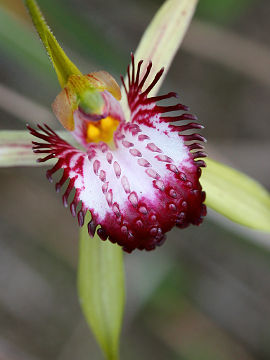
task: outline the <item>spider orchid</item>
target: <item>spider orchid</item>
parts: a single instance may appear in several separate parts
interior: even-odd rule
[[[28,126],[31,135],[26,131],[0,131],[0,166],[33,165],[36,155],[32,152],[30,143],[34,136],[33,151],[40,155],[39,164],[46,164],[53,160],[56,164],[46,173],[49,181],[58,170],[62,174],[56,185],[57,192],[64,186],[63,203],[69,207],[73,216],[77,216],[81,228],[80,237],[78,272],[78,287],[80,304],[87,321],[107,359],[119,360],[119,342],[125,298],[124,283],[123,250],[130,252],[137,248],[151,250],[165,242],[165,233],[175,226],[182,228],[192,224],[199,225],[206,214],[205,204],[235,222],[254,229],[270,232],[270,195],[262,186],[243,174],[225,165],[206,158],[207,167],[200,178],[201,168],[205,166],[203,147],[204,138],[195,131],[202,128],[184,104],[166,104],[178,97],[172,92],[160,96],[156,95],[162,81],[163,67],[167,70],[185,34],[197,4],[197,0],[166,0],[151,22],[143,36],[129,67],[121,90],[114,79],[103,70],[85,75],[70,61],[49,29],[35,0],[24,0],[36,29],[55,69],[62,90],[53,103],[53,111],[67,132],[54,132],[47,124],[33,128]],[[206,199],[200,181],[207,193]],[[88,233],[95,238],[90,239]]]
[[[199,182],[202,167],[205,163],[198,159],[206,156],[202,150],[205,139],[194,131],[203,127],[196,122],[196,117],[189,113],[187,107],[180,103],[169,106],[159,105],[160,101],[178,97],[173,93],[152,97],[148,95],[164,73],[164,67],[156,74],[153,81],[145,88],[144,86],[153,66],[150,61],[145,72],[141,71],[143,61],[136,63],[131,55],[131,66],[127,70],[128,84],[122,80],[130,111],[130,119],[125,118],[120,102],[121,91],[115,80],[105,70],[82,75],[74,65],[66,81],[62,81],[64,87],[52,105],[54,113],[65,129],[71,132],[81,148],[74,147],[60,137],[47,125],[38,126],[38,130],[28,127],[32,135],[42,141],[33,141],[33,151],[45,156],[37,160],[42,163],[50,159],[57,159],[56,163],[47,173],[48,180],[52,181],[52,175],[59,170],[63,170],[62,177],[56,184],[57,191],[68,182],[63,198],[64,207],[69,205],[72,216],[77,216],[79,225],[83,225],[87,211],[91,212],[91,220],[88,225],[89,234],[94,237],[95,231],[103,241],[107,239],[121,246],[127,252],[137,249],[151,250],[164,243],[165,234],[175,226],[183,228],[191,224],[199,225],[206,214],[205,195]]]
[[[57,192],[69,179],[69,183],[63,196],[63,204],[67,206],[71,191],[74,187],[75,194],[70,204],[71,213],[74,217],[80,201],[81,207],[77,214],[79,225],[83,225],[86,212],[91,211],[92,218],[88,225],[89,233],[93,237],[98,224],[97,234],[104,240],[108,237],[110,241],[116,242],[129,252],[136,248],[150,250],[163,243],[165,238],[165,233],[175,226],[182,228],[192,224],[199,225],[207,212],[204,204],[205,194],[201,189],[199,181],[203,160],[194,160],[205,155],[201,150],[204,139],[200,134],[182,134],[187,130],[201,129],[201,125],[193,122],[183,125],[171,125],[172,122],[197,119],[189,113],[169,116],[171,111],[187,111],[187,107],[181,104],[170,106],[158,106],[157,101],[177,96],[174,92],[158,97],[147,97],[148,93],[162,75],[163,69],[158,73],[150,86],[143,91],[142,87],[152,67],[150,62],[144,76],[140,77],[141,61],[136,68],[132,56],[132,68],[128,72],[129,82],[125,90],[131,113],[131,122],[126,121],[118,101],[120,90],[113,79],[106,72],[94,73],[83,76],[71,76],[67,85],[58,96],[53,105],[54,112],[65,127],[71,131],[84,150],[75,148],[62,139],[47,126],[39,126],[40,132],[29,127],[30,133],[46,142],[33,142],[34,152],[47,155],[41,161],[57,158],[57,162],[53,168],[47,171],[47,177],[52,182],[52,176],[58,169],[63,169],[63,175],[56,185]],[[70,90],[74,82],[81,80],[88,82],[85,90],[80,94],[75,94]],[[102,83],[101,90],[97,90],[96,83],[103,80],[106,84]],[[73,106],[71,98],[76,100]]]

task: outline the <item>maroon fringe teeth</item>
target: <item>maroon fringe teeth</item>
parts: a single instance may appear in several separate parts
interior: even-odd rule
[[[131,113],[131,122],[121,122],[114,135],[115,150],[103,142],[90,144],[85,151],[74,148],[46,125],[42,126],[38,125],[38,131],[28,126],[31,134],[44,142],[33,141],[33,151],[45,156],[37,160],[43,162],[55,158],[58,162],[46,173],[50,182],[54,173],[63,168],[63,173],[56,185],[57,192],[67,183],[65,191],[62,196],[64,207],[69,205],[72,216],[77,216],[79,225],[83,226],[86,212],[90,211],[92,218],[88,225],[89,234],[94,237],[95,231],[103,241],[107,239],[122,246],[125,251],[130,252],[136,249],[151,250],[165,242],[165,233],[175,226],[183,228],[191,224],[199,225],[206,214],[205,195],[199,182],[201,167],[206,166],[202,159],[205,155],[202,144],[206,140],[199,134],[191,132],[203,127],[196,122],[197,118],[188,112],[188,107],[182,104],[167,106],[156,105],[158,101],[178,97],[173,92],[160,96],[148,97],[149,93],[162,76],[164,69],[159,71],[150,85],[142,90],[153,66],[150,62],[144,75],[140,76],[142,61],[136,67],[133,54],[128,69],[128,84],[123,83]],[[181,114],[169,116],[172,111],[181,111]],[[74,188],[76,193],[70,194]]]

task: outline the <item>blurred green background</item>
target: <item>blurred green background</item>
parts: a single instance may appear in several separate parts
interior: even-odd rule
[[[270,360],[270,240],[268,235],[242,228],[209,211],[208,219],[199,227],[172,231],[161,248],[149,253],[136,252],[125,257],[127,276],[127,304],[121,344],[122,359],[223,360]],[[88,329],[79,307],[76,286],[76,272],[78,237],[78,226],[45,178],[45,169],[33,168],[0,168],[1,199],[0,226],[0,360],[47,360],[102,359],[101,353]],[[270,2],[266,0],[201,0],[194,20],[161,91],[178,91],[183,102],[187,104],[205,126],[204,134],[208,139],[207,151],[212,157],[232,165],[254,177],[270,189],[269,143],[270,48],[269,44],[270,22]],[[128,64],[130,51],[134,51],[144,30],[162,1],[152,0],[87,0],[38,0],[53,31],[70,57],[85,73],[103,69],[113,73],[118,80]],[[47,57],[32,27],[21,0],[0,0],[0,129],[25,129],[25,123],[47,122],[59,127],[50,110],[50,105],[60,89]]]

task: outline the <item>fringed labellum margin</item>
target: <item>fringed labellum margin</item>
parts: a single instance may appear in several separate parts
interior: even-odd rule
[[[202,128],[192,114],[185,112],[189,109],[181,104],[170,106],[156,105],[159,101],[176,97],[174,92],[162,96],[148,97],[148,94],[162,76],[163,70],[159,71],[151,84],[143,91],[143,87],[153,65],[149,63],[145,74],[140,77],[141,60],[135,68],[133,55],[131,69],[128,68],[128,82],[127,86],[123,82],[131,114],[131,121],[126,123],[123,113],[114,93],[109,91],[105,86],[98,89],[98,95],[102,97],[100,113],[84,113],[80,107],[78,98],[74,100],[77,105],[72,107],[72,120],[74,125],[71,129],[73,134],[83,147],[84,151],[75,148],[63,140],[47,126],[39,126],[39,131],[28,127],[31,133],[44,142],[33,142],[33,151],[47,155],[39,161],[56,158],[57,162],[53,168],[47,171],[47,176],[51,181],[53,173],[63,168],[63,175],[56,185],[57,192],[68,181],[68,185],[63,196],[64,205],[69,206],[73,216],[78,216],[79,226],[83,225],[86,212],[90,211],[92,218],[88,225],[89,233],[92,237],[96,231],[102,240],[109,240],[122,246],[125,251],[130,252],[135,249],[151,250],[164,243],[165,234],[175,226],[183,228],[190,224],[199,225],[206,214],[205,194],[202,190],[199,180],[204,162],[198,159],[206,156],[202,150],[205,139],[193,130]],[[91,125],[97,128],[97,137],[91,140]],[[182,111],[180,115],[167,115],[176,111]],[[75,196],[71,199],[71,189],[75,189]],[[104,137],[106,125],[108,138]],[[177,125],[180,121],[184,125]],[[189,129],[189,134],[184,133]]]

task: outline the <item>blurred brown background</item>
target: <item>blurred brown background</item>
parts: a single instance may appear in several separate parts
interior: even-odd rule
[[[172,231],[163,247],[150,253],[137,252],[126,256],[127,282],[127,303],[121,347],[122,359],[241,360],[270,360],[270,267],[269,236],[237,226],[210,211],[207,219],[201,227]],[[102,359],[101,354],[81,314],[76,293],[76,274],[78,231],[76,222],[62,205],[60,197],[46,180],[44,168],[1,168],[0,172],[1,196],[0,225],[0,360],[47,360]],[[178,91],[183,102],[187,104],[205,126],[204,134],[208,139],[208,152],[212,157],[233,165],[251,175],[270,189],[269,141],[270,49],[270,2],[266,0],[201,0],[194,20],[161,91]],[[124,73],[129,60],[130,51],[134,51],[144,30],[162,1],[152,0],[111,0],[38,0],[51,27],[66,51],[84,72],[104,69],[113,73],[117,79]],[[16,0],[0,0],[0,129],[25,129],[25,122],[46,122],[59,127],[50,110],[50,105],[59,90],[56,78],[21,2]]]

